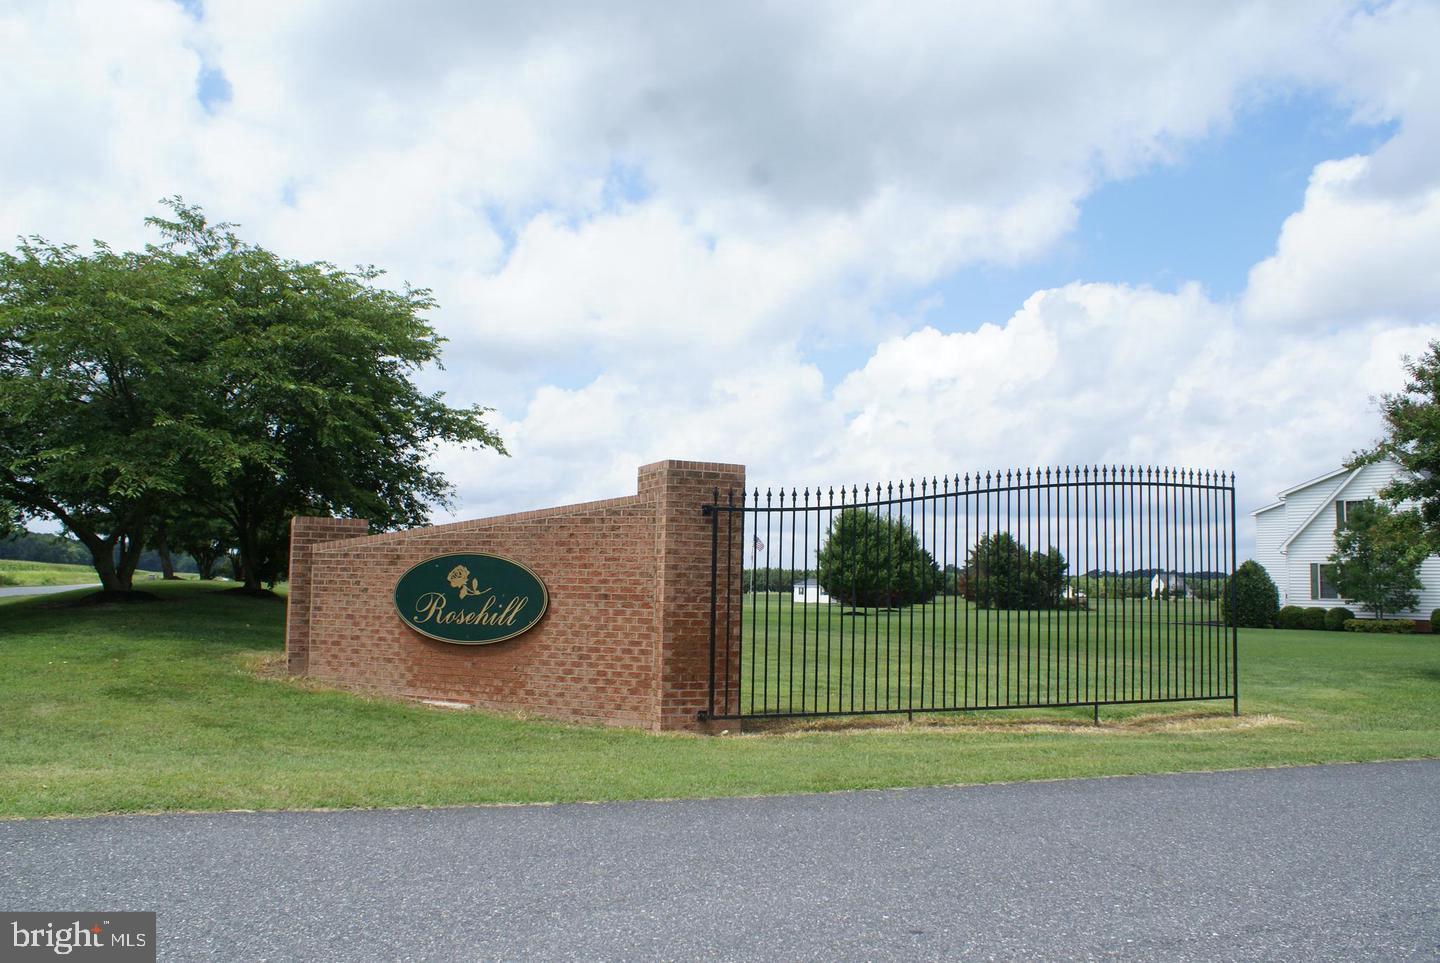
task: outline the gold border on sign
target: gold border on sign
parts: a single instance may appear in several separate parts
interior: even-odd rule
[[[397,615],[407,628],[425,637],[448,644],[473,646],[494,644],[515,638],[535,628],[548,610],[548,589],[542,578],[534,570],[524,563],[508,557],[486,552],[447,552],[427,557],[415,563],[402,573],[392,587],[391,600]],[[533,577],[540,587],[542,596],[539,612],[525,628],[504,637],[481,641],[463,641],[443,638],[424,631],[410,622],[402,612],[395,596],[395,588],[415,569],[437,559],[463,556],[494,558],[521,568]]]

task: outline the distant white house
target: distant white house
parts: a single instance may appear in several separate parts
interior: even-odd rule
[[[793,601],[797,603],[823,604],[831,601],[829,597],[821,587],[816,579],[811,578],[792,584],[792,593]]]
[[[1279,589],[1281,605],[1327,608],[1346,604],[1362,617],[1371,614],[1340,597],[1333,583],[1329,557],[1335,549],[1335,533],[1355,504],[1377,498],[1379,492],[1404,470],[1398,463],[1386,460],[1351,469],[1341,468],[1279,492],[1277,501],[1251,513],[1256,523],[1256,559],[1267,571]],[[1419,575],[1423,584],[1417,610],[1392,614],[1398,618],[1428,619],[1431,611],[1440,605],[1440,557],[1433,556],[1423,561]]]
[[[1195,597],[1193,590],[1178,573],[1157,573],[1152,576],[1150,587],[1150,595],[1152,599],[1178,595],[1191,600]]]

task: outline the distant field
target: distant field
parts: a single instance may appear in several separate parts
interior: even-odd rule
[[[0,586],[32,586],[98,584],[98,578],[93,568],[83,565],[8,560],[0,559]],[[135,581],[157,580],[161,578],[160,572],[136,571]],[[198,577],[192,573],[179,573],[182,579],[194,579]]]

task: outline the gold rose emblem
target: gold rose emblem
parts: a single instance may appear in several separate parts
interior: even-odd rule
[[[479,588],[478,581],[469,578],[469,571],[464,565],[456,565],[447,576],[448,583],[454,588],[458,589],[458,594],[461,599],[474,595],[479,595],[491,590],[487,588],[483,589]]]

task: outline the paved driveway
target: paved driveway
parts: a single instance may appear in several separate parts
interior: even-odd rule
[[[43,595],[72,591],[83,588],[99,587],[99,583],[84,583],[86,584],[55,586],[34,586],[0,587],[0,598],[9,597]]]
[[[1440,947],[1440,761],[771,798],[413,811],[194,815],[0,823],[0,909],[158,910],[161,958],[206,960],[697,959],[1154,959],[1431,959]]]

